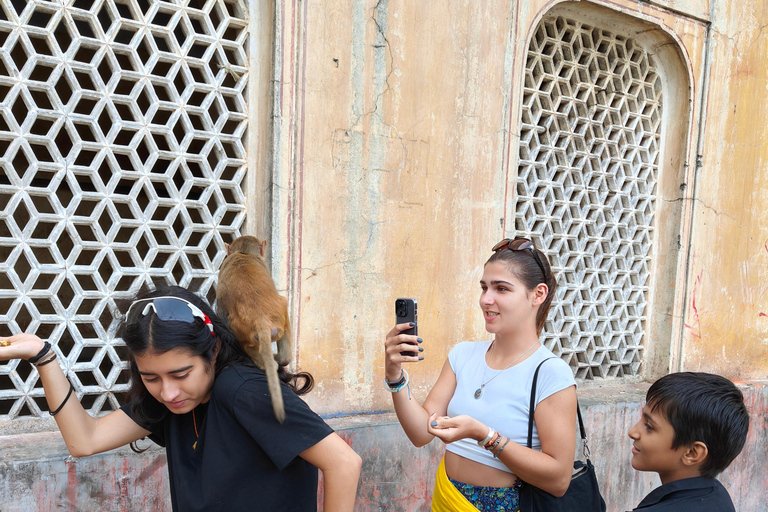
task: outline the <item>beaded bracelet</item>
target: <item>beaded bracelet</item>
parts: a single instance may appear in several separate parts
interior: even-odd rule
[[[499,454],[502,452],[505,447],[509,442],[510,441],[508,437],[507,439],[495,453],[493,453],[493,457],[496,458],[498,458]]]
[[[503,436],[499,434],[497,434],[497,436],[489,445],[485,447],[487,450],[492,451],[498,446]]]
[[[487,444],[481,445],[487,450],[491,450],[492,446],[493,447],[494,443],[498,442],[501,436],[501,434],[495,431],[494,435],[491,440],[486,443]]]

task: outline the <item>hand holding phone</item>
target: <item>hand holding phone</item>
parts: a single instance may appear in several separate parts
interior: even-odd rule
[[[409,323],[417,324],[417,300],[410,298],[399,298],[395,300],[396,324]],[[418,336],[418,326],[414,324],[414,327],[405,330],[400,333],[404,334]],[[401,352],[401,355],[408,356],[415,356],[419,354],[416,352]]]

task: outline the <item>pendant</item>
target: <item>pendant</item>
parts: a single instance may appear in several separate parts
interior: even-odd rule
[[[482,388],[485,386],[481,385],[481,387],[476,390],[474,394],[474,398],[477,399],[479,399],[482,395]]]

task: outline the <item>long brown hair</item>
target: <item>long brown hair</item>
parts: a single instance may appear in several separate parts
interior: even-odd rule
[[[536,247],[522,250],[513,250],[506,248],[497,251],[487,260],[486,264],[493,262],[499,262],[504,264],[510,273],[517,277],[529,291],[533,290],[536,286],[543,283],[548,287],[547,297],[539,307],[536,318],[536,327],[537,335],[541,334],[545,324],[557,286],[557,283],[546,255]],[[531,251],[536,251],[538,257],[545,272],[543,272]]]

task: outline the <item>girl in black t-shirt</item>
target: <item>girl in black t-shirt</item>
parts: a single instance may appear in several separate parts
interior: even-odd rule
[[[32,334],[16,334],[0,345],[0,360],[24,358],[37,366],[49,406],[72,456],[78,457],[104,452],[148,436],[167,450],[173,511],[236,511],[240,510],[301,511],[317,510],[317,467],[324,472],[324,510],[352,511],[362,459],[298,397],[313,387],[310,374],[292,375],[282,368],[286,419],[282,425],[274,418],[265,373],[254,366],[225,325],[202,299],[182,288],[172,287],[152,292],[130,304],[122,337],[130,353],[131,385],[130,402],[118,410],[97,419],[90,416],[72,395],[73,388],[57,363],[48,365],[57,358],[50,345]]]

